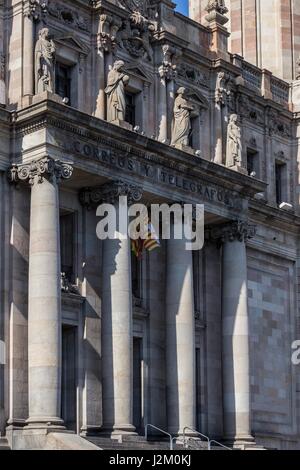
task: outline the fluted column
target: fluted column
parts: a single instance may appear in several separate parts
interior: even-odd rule
[[[171,235],[171,239],[167,241],[167,263],[166,296],[166,368],[167,390],[167,413],[168,431],[173,434],[181,434],[185,426],[195,429],[196,423],[195,373],[195,337],[194,314],[193,269],[192,251],[186,251],[186,239],[176,240]]]
[[[255,235],[255,228],[244,222],[235,222],[214,231],[215,236],[219,231],[219,236],[222,243],[222,262],[223,266],[222,273],[222,354],[223,376],[223,402],[224,424],[224,438],[233,441],[253,441],[251,433],[250,371],[249,336],[249,324],[247,298],[247,267],[246,240]]]
[[[60,249],[59,214],[58,184],[61,179],[69,179],[73,173],[70,165],[53,160],[48,156],[24,165],[14,165],[9,173],[11,182],[28,181],[31,185],[30,247],[29,253],[28,346],[29,392],[29,416],[27,423],[34,426],[60,426],[64,423],[61,418],[61,318]]]

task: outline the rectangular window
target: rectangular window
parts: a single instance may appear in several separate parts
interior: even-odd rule
[[[136,257],[136,255],[132,252],[131,260],[132,280],[132,292],[135,298],[141,300],[142,298],[142,260]]]
[[[60,215],[60,231],[61,253],[61,272],[65,274],[66,278],[71,284],[75,284],[76,281],[75,270],[75,213],[65,213]]]
[[[284,176],[285,164],[281,163],[276,163],[275,166],[275,180],[276,200],[277,204],[279,205],[283,202],[284,196],[284,190],[283,186],[284,180]]]
[[[71,106],[71,70],[72,68],[66,65],[65,65],[58,62],[56,64],[56,74],[55,78],[56,86],[55,90],[56,94],[57,94],[63,98],[67,98],[69,100],[67,104]]]
[[[136,117],[135,114],[135,95],[131,93],[127,93],[125,94],[126,108],[125,121],[132,125],[133,126],[135,126]]]
[[[201,309],[200,300],[200,252],[198,251],[193,251],[193,275],[194,297],[194,307],[196,315],[197,316],[201,315],[200,314]]]

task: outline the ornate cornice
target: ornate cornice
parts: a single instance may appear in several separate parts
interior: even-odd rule
[[[131,184],[118,180],[107,183],[100,187],[90,188],[85,188],[81,190],[79,195],[79,199],[82,205],[90,208],[98,204],[103,202],[108,203],[115,204],[118,200],[120,196],[127,196],[128,200],[128,204],[132,204],[138,202],[142,197],[142,188],[138,186]]]
[[[254,238],[256,234],[256,226],[248,224],[248,222],[239,220],[231,223],[220,226],[213,228],[209,231],[209,239],[217,242],[221,244],[227,242],[235,242],[233,241],[245,242],[249,239]]]
[[[46,156],[39,159],[23,164],[13,164],[8,171],[8,179],[10,183],[28,182],[31,186],[36,182],[42,184],[45,178],[58,183],[63,179],[69,179],[72,175],[73,171],[73,167],[69,164],[54,159],[48,156]]]

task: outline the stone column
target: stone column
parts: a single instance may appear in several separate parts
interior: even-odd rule
[[[101,327],[102,347],[102,408],[103,422],[102,431],[108,435],[132,434],[136,431],[133,425],[133,382],[132,359],[132,294],[131,271],[131,243],[129,237],[124,237],[125,233],[117,234],[117,239],[109,239],[103,240],[102,257],[102,323]],[[120,181],[112,181],[99,188],[95,188],[81,195],[85,204],[105,202],[115,205],[117,220],[117,230],[122,230],[118,225],[120,211],[128,217],[126,205],[119,205],[119,196],[127,196],[128,204],[139,201],[142,195],[140,188]]]
[[[29,250],[29,276],[28,325],[28,358],[29,380],[29,416],[27,423],[33,426],[62,426],[61,411],[61,297],[60,274],[60,245],[58,184],[61,179],[69,179],[72,174],[72,166],[46,156],[38,160],[22,165],[14,165],[10,171],[11,182],[28,181],[31,185],[30,245]]]
[[[173,434],[181,434],[186,426],[195,429],[196,423],[195,371],[195,322],[193,280],[193,268],[192,251],[187,251],[185,245],[186,239],[176,240],[171,235],[171,239],[167,241],[166,306],[166,369],[167,391],[167,413],[168,431]]]
[[[222,354],[223,376],[223,404],[224,426],[224,437],[230,441],[249,442],[253,441],[251,433],[250,370],[249,339],[249,326],[247,296],[247,267],[246,240],[255,235],[255,228],[244,222],[237,221],[230,225],[226,225],[220,229],[216,229],[215,233],[219,236],[223,244],[222,249],[222,261],[223,265],[222,272]]]

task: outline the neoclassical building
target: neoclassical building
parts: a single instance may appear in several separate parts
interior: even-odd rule
[[[191,19],[178,13],[170,0],[1,0],[0,7],[0,338],[1,342],[0,389],[0,433],[12,448],[94,448],[85,438],[143,435],[147,423],[177,436],[187,427],[230,445],[296,450],[300,444],[300,366],[292,362],[292,342],[300,340],[299,305],[299,246],[300,74],[294,49],[286,66],[272,66],[273,48],[261,62],[249,52],[247,26],[238,33],[239,1],[190,1]],[[131,252],[129,240],[98,240],[96,207],[102,202],[117,204],[119,195],[126,195],[129,202],[205,204],[205,243],[202,251],[186,251],[184,240],[162,240],[159,248],[137,259]],[[256,2],[242,1],[258,29],[259,16],[250,6]],[[286,21],[285,1],[277,1],[279,18]],[[283,37],[280,52],[288,48],[288,41]]]

